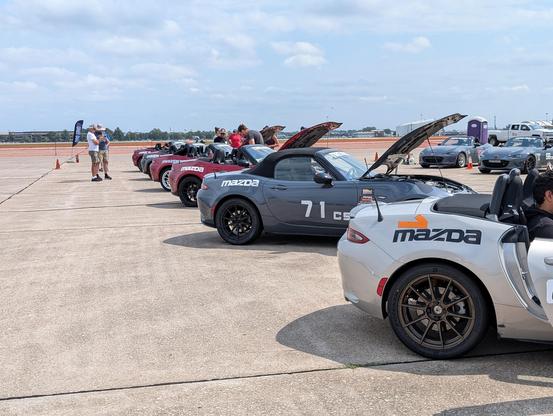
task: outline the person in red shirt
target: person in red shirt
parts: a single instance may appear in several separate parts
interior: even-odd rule
[[[229,136],[228,141],[232,148],[239,148],[242,144],[242,136],[235,131]]]

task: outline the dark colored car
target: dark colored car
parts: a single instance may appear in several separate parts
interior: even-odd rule
[[[549,164],[553,162],[553,151],[550,150],[552,145],[548,143],[544,143],[543,139],[534,137],[514,137],[507,140],[504,146],[500,147],[492,147],[484,151],[480,156],[481,162],[479,168],[480,172],[489,174],[492,170],[509,171],[514,168],[518,168],[523,174],[535,168],[539,169],[546,168]]]
[[[275,152],[266,145],[243,145],[229,156],[217,151],[211,158],[201,158],[196,160],[186,161],[173,167],[169,174],[169,183],[172,193],[179,196],[185,206],[193,207],[197,206],[196,196],[205,175],[210,173],[221,172],[240,171],[256,165],[268,155]],[[325,122],[302,130],[291,137],[281,146],[279,151],[284,149],[311,146],[327,133],[339,127],[342,123]]]
[[[175,142],[166,147],[162,148],[162,150],[147,153],[143,155],[139,165],[139,169],[145,174],[150,175],[150,166],[153,160],[164,155],[171,155],[175,153],[186,144],[183,142]]]
[[[197,143],[189,144],[187,143],[176,151],[175,153],[163,155],[153,159],[150,165],[150,176],[153,181],[160,182],[162,189],[170,192],[169,175],[172,165],[175,164],[181,163],[186,160],[197,159],[197,158],[206,156],[216,146],[212,144],[208,146],[201,143]]]
[[[450,167],[454,167],[463,168],[468,164],[469,160],[475,164],[479,163],[479,156],[485,149],[492,146],[488,144],[482,145],[476,141],[474,137],[458,136],[454,136],[448,138],[437,146],[428,147],[423,149],[419,155],[419,163],[421,167],[426,168],[431,166]]]
[[[263,230],[270,233],[324,236],[339,236],[343,234],[347,226],[351,209],[361,203],[369,203],[374,201],[391,202],[425,198],[431,196],[446,196],[454,192],[474,192],[461,183],[435,176],[425,175],[405,175],[391,174],[412,150],[437,131],[464,118],[459,114],[454,114],[420,127],[397,141],[369,168],[343,151],[325,148],[308,148],[284,150],[270,154],[258,165],[246,171],[205,176],[197,197],[203,223],[216,228],[223,239],[232,244],[246,244],[255,240]],[[385,174],[374,172],[380,166],[387,166]]]

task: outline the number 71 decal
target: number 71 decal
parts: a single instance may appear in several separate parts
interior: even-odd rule
[[[332,214],[332,219],[336,221],[348,221],[350,218],[350,213],[346,212],[334,211]],[[306,206],[305,218],[310,218],[313,206],[313,201],[309,200],[301,200],[301,204]],[[319,201],[320,213],[320,218],[325,220],[326,216],[326,201]]]

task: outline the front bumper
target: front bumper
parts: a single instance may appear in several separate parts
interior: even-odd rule
[[[514,168],[522,169],[525,163],[525,159],[482,159],[480,162],[480,167],[483,168],[493,170],[503,170],[508,171]]]
[[[419,155],[419,164],[425,164],[439,166],[452,166],[456,165],[457,161],[457,155]]]
[[[197,199],[198,207],[200,211],[201,222],[205,225],[215,228],[216,227],[214,219],[214,213],[210,205],[206,203],[205,199],[201,197],[202,190],[198,191]]]

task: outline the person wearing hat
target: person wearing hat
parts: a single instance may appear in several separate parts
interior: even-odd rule
[[[100,164],[99,155],[99,145],[100,141],[95,135],[97,124],[93,124],[88,127],[87,137],[88,149],[89,155],[91,159],[91,165],[92,181],[96,182],[98,181],[102,181],[102,178],[98,174]]]
[[[219,128],[217,131],[216,135],[214,138],[214,143],[223,143],[223,144],[227,142],[227,132],[225,128]]]

